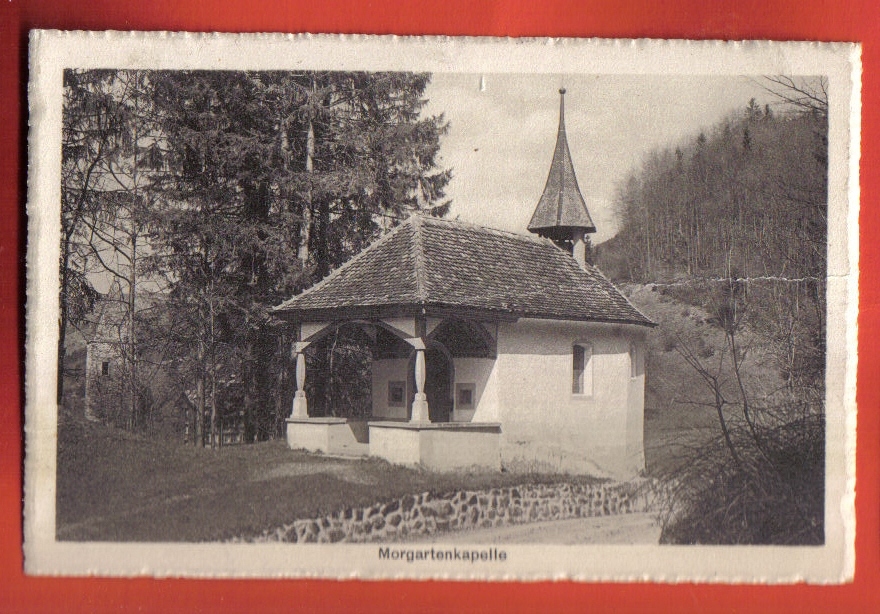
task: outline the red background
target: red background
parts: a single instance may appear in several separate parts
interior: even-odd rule
[[[620,0],[610,2],[509,0],[410,2],[339,0],[236,0],[226,3],[215,0],[33,0],[0,0],[0,208],[0,387],[6,391],[0,401],[0,611],[98,611],[128,609],[151,611],[369,611],[395,609],[422,611],[541,611],[662,610],[687,612],[722,611],[880,611],[880,474],[880,370],[878,366],[880,287],[878,281],[880,217],[877,201],[880,190],[880,9],[871,0],[741,0],[737,2]],[[863,42],[861,189],[861,274],[858,444],[857,465],[857,552],[855,582],[842,586],[738,586],[633,584],[509,583],[151,580],[25,578],[22,573],[21,526],[23,410],[24,281],[27,31],[33,28],[143,30],[253,31],[520,36],[567,36],[852,41]]]

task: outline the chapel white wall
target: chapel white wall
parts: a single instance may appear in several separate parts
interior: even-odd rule
[[[454,358],[453,362],[454,374],[453,397],[455,392],[454,383],[475,383],[475,409],[471,410],[461,409],[454,405],[451,420],[459,422],[498,422],[499,418],[497,379],[494,368],[495,360],[486,358]],[[388,384],[392,381],[405,381],[407,406],[414,395],[409,375],[410,361],[405,358],[374,360],[372,364],[372,417],[380,419],[408,420],[408,407],[390,407],[388,403]]]
[[[412,396],[407,370],[409,361],[405,358],[376,360],[372,361],[372,417],[382,419],[407,420],[408,416],[407,405]],[[405,402],[402,407],[393,407],[388,405],[388,385],[390,381],[403,381],[406,388]]]
[[[503,465],[513,470],[548,471],[618,475],[633,475],[644,468],[642,439],[644,398],[644,376],[631,378],[630,351],[632,344],[641,344],[642,333],[630,327],[617,325],[530,319],[521,319],[515,322],[502,323],[499,329],[498,356],[495,366],[502,433],[501,452]],[[575,342],[591,346],[592,393],[583,395],[572,394],[572,348]]]
[[[627,414],[627,440],[626,463],[628,467],[632,467],[639,471],[645,469],[644,431],[645,385],[645,360],[646,350],[644,340],[640,335],[631,342],[631,358],[634,362],[632,374],[629,383]]]

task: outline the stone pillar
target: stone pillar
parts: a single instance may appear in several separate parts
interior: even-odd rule
[[[424,391],[424,387],[426,374],[425,353],[424,348],[416,349],[415,364],[415,381],[416,391],[412,405],[412,409],[411,422],[430,422],[429,413],[429,409],[426,395]]]
[[[293,401],[291,417],[298,419],[308,418],[308,406],[307,399],[304,387],[306,371],[304,351],[308,343],[300,342],[296,342],[293,346],[292,354],[295,361],[295,375],[296,389]]]

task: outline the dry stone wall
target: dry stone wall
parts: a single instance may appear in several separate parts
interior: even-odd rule
[[[440,497],[428,492],[408,496],[386,503],[347,509],[322,518],[298,520],[266,533],[252,541],[267,542],[318,543],[392,541],[465,529],[485,528],[515,524],[650,511],[653,503],[652,489],[647,481],[588,485],[567,483],[548,485],[533,484],[476,491],[457,491]]]

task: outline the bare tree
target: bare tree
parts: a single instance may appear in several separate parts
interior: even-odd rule
[[[145,240],[147,212],[152,205],[151,185],[155,174],[161,172],[162,158],[159,136],[150,99],[150,80],[147,71],[83,71],[67,70],[65,74],[64,128],[62,150],[62,195],[61,314],[59,348],[59,375],[62,371],[67,324],[75,321],[83,308],[76,303],[84,297],[99,298],[93,283],[117,283],[122,289],[127,312],[126,337],[121,347],[128,377],[127,427],[137,428],[140,415],[138,401],[143,385],[138,370],[140,355],[137,319],[139,289],[147,281],[141,278],[141,259],[150,249]],[[62,391],[59,377],[59,401]]]
[[[784,75],[776,75],[774,76],[765,76],[763,82],[758,82],[763,89],[772,94],[783,103],[803,112],[815,113],[827,118],[828,110],[828,77],[820,76],[812,78],[796,78]]]

